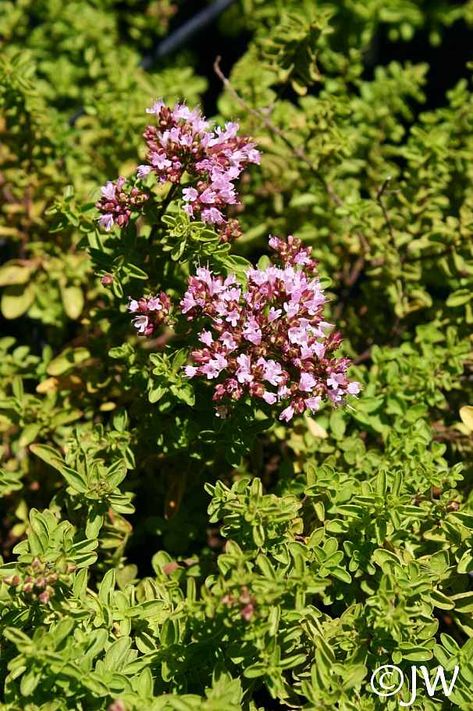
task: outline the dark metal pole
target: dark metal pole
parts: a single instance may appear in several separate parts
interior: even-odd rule
[[[216,0],[214,3],[203,9],[159,43],[154,52],[142,59],[140,66],[145,69],[149,69],[156,60],[165,56],[171,53],[183,45],[188,39],[211,23],[215,19],[236,0]]]

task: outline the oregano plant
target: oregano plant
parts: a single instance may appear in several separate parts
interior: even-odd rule
[[[6,711],[103,711],[329,709],[344,711],[470,709],[473,674],[472,342],[473,204],[470,158],[473,147],[473,107],[469,59],[463,43],[472,21],[471,2],[334,2],[238,0],[198,12],[170,0],[107,2],[39,0],[4,4],[0,69],[0,308],[3,332],[0,341],[0,707]],[[453,37],[462,63],[440,73]],[[440,668],[447,682],[431,690]]]

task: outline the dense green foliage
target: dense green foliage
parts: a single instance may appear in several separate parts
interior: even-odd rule
[[[247,49],[223,80],[216,121],[238,120],[242,132],[256,139],[263,160],[244,174],[236,213],[244,234],[230,246],[200,222],[191,222],[164,185],[157,192],[162,209],[107,235],[97,225],[99,187],[143,160],[141,135],[147,122],[145,110],[156,97],[198,105],[207,87],[191,51],[183,50],[145,71],[137,65],[166,31],[180,5],[169,1],[25,0],[3,3],[0,26],[0,205],[1,295],[0,396],[2,535],[0,601],[0,707],[6,711],[131,711],[196,708],[213,711],[289,708],[359,710],[398,709],[396,697],[381,703],[369,687],[371,671],[384,664],[461,667],[451,699],[419,697],[412,709],[469,709],[473,676],[473,491],[473,239],[473,93],[469,66],[438,107],[426,106],[427,64],[382,62],[375,49],[380,36],[402,43],[425,32],[440,53],[445,28],[473,23],[473,3],[354,0],[336,2],[240,0],[221,17],[219,32],[229,39],[249,36]],[[243,276],[250,263],[265,265],[267,234],[296,235],[311,247],[330,298],[327,316],[344,334],[343,352],[355,362],[350,372],[364,387],[345,409],[328,407],[285,425],[266,411],[242,403],[227,420],[216,419],[207,388],[182,374],[193,339],[178,323],[160,339],[137,338],[126,309],[128,299],[164,290],[178,302],[196,265],[209,264],[217,273]]]

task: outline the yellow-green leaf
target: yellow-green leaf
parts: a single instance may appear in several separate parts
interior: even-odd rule
[[[447,298],[446,305],[449,307],[456,307],[461,306],[469,302],[472,298],[473,294],[471,290],[467,288],[463,288],[454,292]]]
[[[313,437],[320,438],[324,439],[328,437],[327,431],[312,418],[310,416],[306,416],[305,419],[308,429],[310,433]]]
[[[464,406],[459,410],[460,417],[464,425],[473,433],[473,406]]]
[[[74,320],[78,319],[83,309],[84,303],[84,296],[81,288],[76,286],[69,286],[61,289],[61,294],[64,307],[66,314],[70,319]]]
[[[54,376],[58,376],[72,369],[77,365],[86,360],[90,357],[90,353],[86,348],[80,347],[73,349],[67,349],[49,363],[46,370],[48,375]]]
[[[32,283],[27,285],[16,285],[6,287],[3,293],[1,303],[1,309],[3,316],[7,319],[15,319],[26,313],[33,303],[35,298],[35,288]]]
[[[32,265],[29,263],[20,263],[12,260],[3,265],[0,269],[0,286],[3,287],[13,285],[25,284],[29,279],[33,269]]]

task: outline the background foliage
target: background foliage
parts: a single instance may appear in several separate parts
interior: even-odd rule
[[[2,708],[7,710],[258,709],[287,708],[396,709],[396,699],[382,704],[368,688],[371,671],[384,663],[461,666],[460,678],[449,701],[419,697],[414,709],[469,708],[473,675],[472,501],[473,365],[471,333],[473,320],[473,101],[470,65],[440,86],[416,48],[433,44],[425,59],[441,56],[450,32],[465,32],[473,19],[473,4],[407,0],[323,2],[240,0],[221,17],[218,30],[144,70],[138,63],[168,31],[189,16],[188,6],[167,1],[23,0],[2,4],[0,77],[1,311],[0,406],[3,582],[0,587]],[[126,297],[164,286],[178,294],[190,267],[204,258],[231,272],[264,255],[267,233],[299,235],[312,248],[331,293],[330,316],[341,329],[363,391],[352,407],[297,419],[290,427],[241,411],[237,420],[216,421],[204,395],[181,378],[182,354],[136,338],[126,311]],[[96,225],[95,201],[102,183],[128,171],[139,153],[146,108],[156,96],[205,106],[221,120],[235,119],[259,144],[264,158],[242,183],[241,236],[229,252],[174,210],[161,225],[159,244],[147,251],[115,236],[105,242]],[[218,47],[229,48],[217,77],[195,49],[216,37],[207,54],[213,63]],[[162,274],[152,264],[159,251],[174,266]],[[103,275],[112,275],[112,288],[101,285]]]

